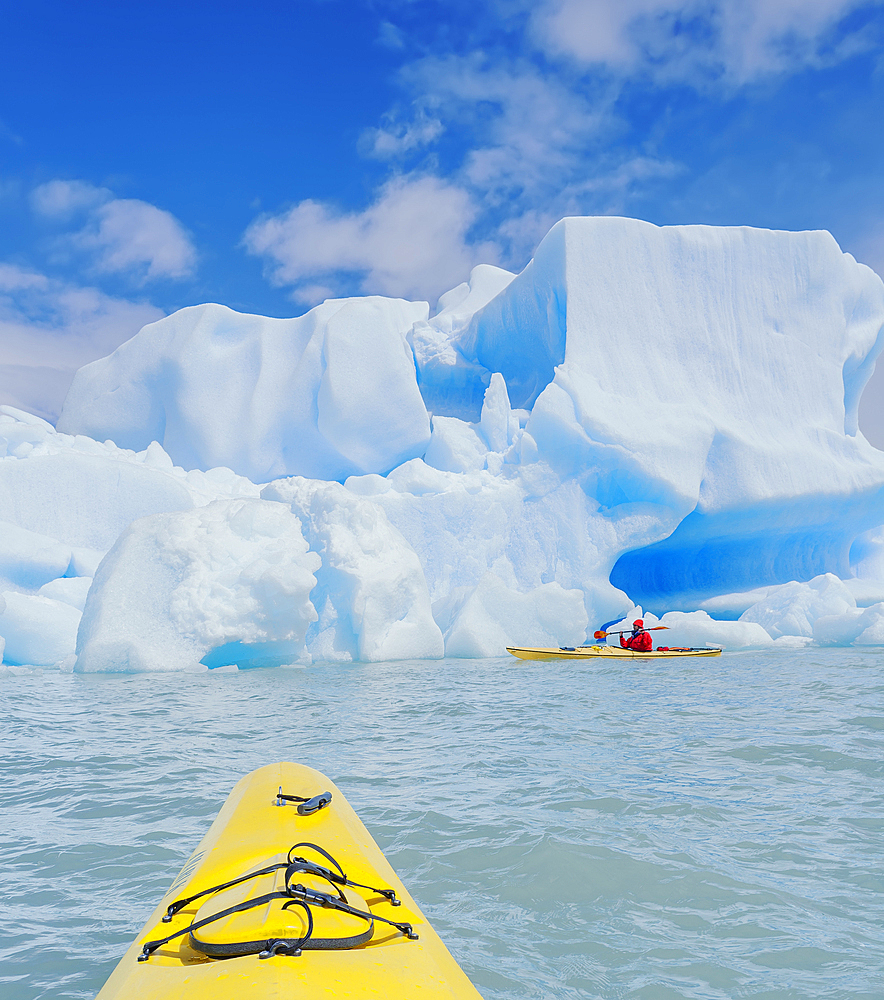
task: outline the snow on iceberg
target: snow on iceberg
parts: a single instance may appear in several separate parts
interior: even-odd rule
[[[875,587],[859,586],[870,582],[856,579],[843,581],[830,574],[824,574],[805,583],[797,581],[769,589],[767,594],[749,608],[741,617],[740,622],[757,622],[779,643],[791,637],[802,637],[822,645],[884,645],[884,602],[869,602],[868,607],[858,607],[855,593],[874,594],[882,589],[880,583]]]
[[[6,638],[6,663],[46,666],[69,661],[74,655],[78,624],[92,578],[103,556],[133,519],[156,512],[186,510],[218,498],[241,495],[257,497],[261,488],[225,469],[187,472],[175,466],[157,442],[139,454],[85,437],[61,434],[45,421],[5,405],[0,408],[0,596],[7,609],[0,618],[0,637]]]
[[[73,554],[71,547],[55,539],[8,522],[0,521],[0,579],[8,585],[29,588],[39,587],[66,574],[70,566]]]
[[[564,629],[573,621],[572,590],[582,592],[586,616],[594,620],[609,620],[631,605],[627,596],[611,586],[607,579],[612,561],[611,554],[625,537],[640,543],[647,535],[647,519],[633,509],[617,520],[600,516],[597,505],[573,480],[563,481],[543,466],[527,470],[505,465],[497,475],[486,469],[463,474],[435,470],[417,458],[384,477],[354,477],[344,484],[382,507],[390,520],[419,555],[432,600],[434,617],[445,634],[449,632],[459,611],[489,571],[516,594],[525,595],[547,584],[558,583]]]
[[[45,597],[67,604],[82,612],[92,583],[92,576],[74,576],[72,577],[54,579],[40,587],[38,594]]]
[[[50,578],[37,567],[39,550],[48,558],[50,551],[49,541],[33,538],[37,534],[66,548],[69,563],[75,554],[71,549],[106,552],[132,520],[150,513],[187,509],[194,505],[194,498],[185,481],[183,469],[175,476],[168,455],[158,468],[155,456],[162,451],[157,444],[151,453],[139,456],[116,447],[113,443],[101,444],[91,439],[60,434],[43,420],[39,424],[22,421],[11,407],[0,407],[0,520],[9,526],[0,533],[0,555],[1,575],[10,579],[9,559],[1,554],[11,546],[31,548],[31,558],[19,557],[20,577],[23,586],[37,586]],[[57,564],[65,555],[57,546],[51,557]],[[80,561],[91,562],[88,552],[79,552]]]
[[[842,614],[819,617],[814,623],[813,640],[821,645],[884,646],[884,603],[879,603],[864,609],[849,609]]]

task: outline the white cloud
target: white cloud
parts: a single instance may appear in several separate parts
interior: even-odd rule
[[[192,275],[196,261],[196,251],[180,222],[170,213],[143,201],[132,199],[115,199],[101,205],[94,211],[90,224],[71,239],[77,246],[95,252],[95,267],[102,272],[136,274],[144,281],[160,278],[183,278]]]
[[[245,245],[268,260],[274,282],[298,287],[293,297],[308,303],[337,285],[345,271],[360,275],[362,290],[429,297],[463,278],[470,263],[484,259],[519,268],[554,221],[566,215],[627,213],[635,203],[633,195],[681,172],[684,166],[657,154],[655,142],[666,134],[664,114],[650,134],[635,136],[623,92],[663,83],[732,88],[775,74],[834,63],[869,44],[861,30],[843,24],[845,16],[861,6],[884,4],[884,0],[616,0],[496,0],[493,11],[508,10],[508,56],[497,36],[486,35],[489,50],[424,56],[405,63],[398,76],[406,99],[360,138],[362,154],[396,163],[401,174],[378,191],[375,203],[362,211],[345,213],[308,199],[283,214],[258,218],[246,232]],[[484,249],[468,243],[466,234],[481,232],[489,239]],[[456,164],[441,178],[439,162]]]
[[[417,108],[411,120],[403,122],[393,113],[385,114],[383,127],[366,129],[360,140],[360,146],[364,154],[381,159],[391,158],[428,145],[436,140],[443,132],[442,123],[435,117],[431,116],[422,108]]]
[[[738,86],[771,74],[837,62],[867,45],[860,29],[837,36],[834,31],[847,15],[859,8],[880,5],[881,0],[617,0],[544,0],[533,8],[532,23],[534,39],[549,54],[568,57],[581,64],[603,66],[621,73],[647,72],[652,76],[696,82],[718,77]]]
[[[45,218],[64,223],[79,215],[86,215],[85,225],[78,231],[61,238],[61,245],[87,252],[97,273],[126,274],[139,283],[162,278],[184,279],[193,273],[197,257],[195,249],[183,226],[171,213],[141,200],[116,198],[110,190],[81,181],[57,179],[36,187],[30,196],[34,211]]]
[[[302,286],[295,296],[305,302],[315,301],[316,289],[302,287],[318,280],[334,284],[335,275],[344,272],[360,274],[362,289],[367,292],[431,300],[466,277],[474,263],[497,260],[500,252],[494,244],[469,245],[466,237],[478,211],[467,190],[433,176],[407,177],[391,179],[380,191],[376,202],[362,212],[340,213],[326,205],[308,199],[281,215],[258,218],[247,230],[244,240],[250,252],[268,258],[272,280],[279,285]]]
[[[56,179],[38,186],[31,194],[31,203],[35,211],[43,217],[66,220],[76,213],[85,209],[91,209],[114,198],[111,191],[77,180],[72,181]]]
[[[577,87],[564,76],[542,72],[527,59],[494,62],[480,51],[467,56],[427,57],[412,63],[401,75],[406,86],[418,95],[420,106],[431,107],[450,134],[458,132],[470,141],[455,178],[487,212],[484,220],[507,250],[506,266],[521,266],[557,218],[591,212],[610,214],[622,211],[635,187],[679,172],[680,165],[619,146],[626,127],[615,111],[620,84],[602,81]]]
[[[618,88],[604,83],[589,94],[568,86],[565,80],[542,73],[526,59],[494,63],[479,51],[468,56],[426,57],[408,66],[402,75],[404,84],[418,95],[412,106],[418,109],[405,125],[395,112],[387,115],[383,126],[362,136],[368,154],[393,158],[435,141],[447,127],[469,140],[462,162],[451,177],[443,180],[428,171],[397,176],[378,191],[375,203],[361,212],[341,213],[317,201],[303,201],[285,213],[256,219],[244,237],[249,251],[267,257],[271,281],[296,287],[294,299],[312,305],[347,273],[360,275],[362,291],[431,299],[464,279],[475,262],[500,263],[504,255],[507,266],[522,266],[550,226],[564,215],[618,211],[634,186],[677,171],[677,165],[628,151],[613,155],[606,145],[624,129],[613,110]],[[478,222],[492,237],[482,246],[468,243],[468,234]],[[321,281],[321,290],[308,286]]]
[[[386,20],[381,22],[377,39],[378,43],[382,46],[394,50],[399,50],[405,48],[405,38],[404,34],[400,28]]]
[[[0,402],[11,404],[52,420],[56,418],[75,371],[80,367],[111,352],[145,325],[162,317],[165,313],[148,303],[111,297],[94,288],[84,287],[50,278],[43,274],[8,264],[0,264]]]
[[[408,84],[422,92],[441,117],[457,123],[461,129],[474,133],[474,140],[463,169],[466,181],[487,197],[510,199],[515,191],[545,194],[563,183],[585,161],[586,149],[618,128],[611,113],[615,94],[612,88],[602,88],[588,96],[552,75],[544,74],[526,62],[493,63],[480,52],[464,57],[426,58],[412,65],[404,76]]]

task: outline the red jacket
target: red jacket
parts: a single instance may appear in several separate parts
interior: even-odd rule
[[[622,647],[636,651],[651,651],[653,647],[652,644],[652,638],[648,631],[640,630],[632,633],[629,637],[620,636],[620,642]]]

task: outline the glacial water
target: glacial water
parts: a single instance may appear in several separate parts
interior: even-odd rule
[[[2,781],[0,785],[0,994],[7,1000],[94,996],[211,822],[236,779],[263,763],[290,758],[320,768],[341,787],[485,1000],[560,998],[831,1000],[884,997],[884,650],[804,650],[669,662],[523,663],[508,659],[337,665],[196,674],[97,676],[0,670]]]

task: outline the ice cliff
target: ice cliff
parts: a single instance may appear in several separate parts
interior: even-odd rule
[[[575,644],[596,624],[634,611],[672,615],[688,641],[715,640],[731,647],[783,641],[874,642],[884,608],[884,457],[857,431],[857,403],[884,343],[884,283],[822,232],[790,233],[741,228],[659,227],[630,219],[590,218],[558,222],[519,276],[484,264],[441,300],[434,316],[426,305],[376,297],[328,301],[296,320],[245,316],[218,305],[193,306],[151,325],[110,355],[78,372],[56,428],[8,408],[1,421],[0,467],[0,574],[5,580],[0,626],[9,663],[72,663],[78,610],[68,581],[92,578],[77,640],[77,669],[177,668],[198,663],[495,655],[508,643]],[[53,620],[53,642],[40,652],[36,622]]]

